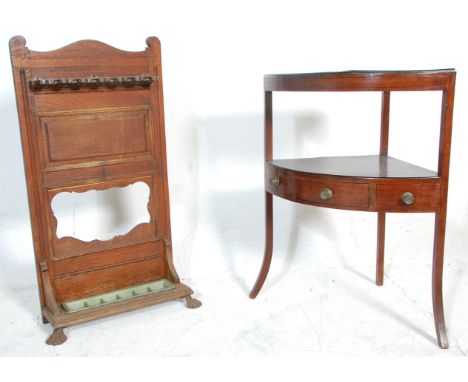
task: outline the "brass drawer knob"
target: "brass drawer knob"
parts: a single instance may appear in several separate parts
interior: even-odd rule
[[[329,188],[324,188],[320,193],[320,198],[323,200],[330,200],[333,196],[333,191]]]
[[[401,200],[402,200],[404,204],[409,205],[413,204],[415,200],[415,199],[414,195],[410,192],[404,192],[402,195]]]
[[[276,187],[278,187],[280,182],[280,181],[279,177],[275,176],[271,178],[270,181],[271,186]]]

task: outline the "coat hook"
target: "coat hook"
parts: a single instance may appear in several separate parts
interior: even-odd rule
[[[111,77],[100,77],[93,75],[90,77],[85,78],[61,79],[45,79],[37,77],[29,81],[30,89],[37,91],[43,89],[59,90],[63,88],[70,88],[74,90],[77,90],[81,88],[85,88],[96,89],[102,86],[106,86],[108,88],[114,88],[118,86],[123,86],[127,88],[133,87],[137,85],[145,87],[149,87],[156,78],[148,75],[137,76]]]
[[[75,90],[79,89],[81,84],[81,79],[72,79],[71,82],[71,88]]]

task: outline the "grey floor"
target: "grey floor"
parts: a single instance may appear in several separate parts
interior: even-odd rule
[[[20,239],[27,236],[29,227],[17,228],[2,226],[2,244],[0,302],[0,355],[56,356],[119,356],[142,355],[165,356],[220,356],[265,355],[305,356],[322,355],[463,356],[468,355],[468,265],[461,251],[453,247],[447,256],[444,281],[445,307],[450,344],[449,350],[440,350],[436,343],[432,314],[430,287],[431,266],[426,251],[416,252],[406,259],[390,254],[396,250],[390,245],[384,287],[376,287],[373,281],[374,270],[372,254],[364,255],[374,244],[364,241],[349,249],[344,260],[342,247],[333,247],[328,237],[314,239],[317,246],[323,240],[321,253],[304,253],[309,245],[307,232],[300,234],[289,258],[280,242],[275,249],[275,256],[267,283],[256,300],[248,299],[248,292],[260,264],[261,254],[248,250],[250,241],[258,241],[258,232],[251,232],[252,239],[247,237],[244,246],[234,246],[228,251],[228,243],[238,236],[235,226],[215,232],[212,227],[202,225],[198,231],[191,260],[176,262],[183,280],[195,290],[195,296],[204,303],[198,310],[188,310],[182,301],[171,302],[65,329],[69,341],[58,347],[48,346],[44,343],[51,331],[50,326],[41,323],[29,241]],[[12,256],[19,251],[25,255]]]

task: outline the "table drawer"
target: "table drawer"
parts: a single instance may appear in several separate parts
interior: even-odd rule
[[[307,178],[297,177],[295,182],[296,184],[296,198],[305,201],[309,201],[314,203],[321,204],[331,207],[340,207],[367,208],[369,204],[369,187],[367,183],[336,182],[332,181],[324,181]]]
[[[440,202],[440,188],[439,184],[411,184],[407,185],[376,185],[376,210],[384,212],[433,212],[438,209]]]

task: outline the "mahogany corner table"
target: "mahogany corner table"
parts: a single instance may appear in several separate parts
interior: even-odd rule
[[[255,299],[265,282],[272,258],[273,242],[273,195],[295,202],[316,206],[348,210],[377,212],[377,240],[376,285],[383,286],[384,262],[385,223],[386,213],[418,213],[422,212],[435,213],[432,282],[433,312],[438,343],[441,348],[448,348],[448,342],[443,307],[442,284],[451,137],[456,72],[452,69],[425,71],[356,71],[321,73],[269,75],[264,76],[265,117],[264,126],[266,243],[264,257],[257,280],[249,296]],[[377,91],[382,93],[380,143],[380,155],[330,157],[278,160],[273,160],[272,111],[272,95],[273,91],[317,91],[330,92]],[[420,167],[392,157],[388,153],[390,97],[392,91],[442,91],[442,101],[438,164],[437,172]]]

